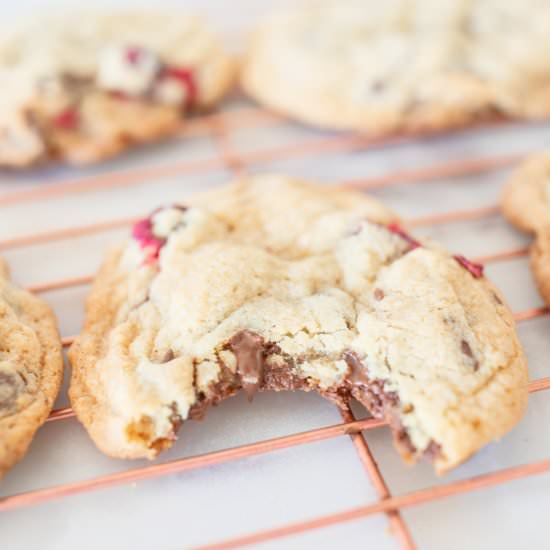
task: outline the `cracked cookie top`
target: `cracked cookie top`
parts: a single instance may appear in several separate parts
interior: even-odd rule
[[[550,111],[550,73],[545,54],[549,47],[550,7],[545,0],[390,0],[381,2],[314,0],[274,15],[261,24],[250,42],[242,74],[243,89],[270,107],[287,113],[309,123],[329,127],[358,129],[375,133],[442,129],[500,115],[511,117],[547,117]]]
[[[134,143],[151,140],[176,131],[184,113],[192,109],[201,109],[216,103],[227,90],[233,79],[234,65],[222,48],[220,41],[199,19],[179,14],[141,13],[120,13],[107,15],[80,13],[60,18],[45,18],[18,28],[5,31],[0,40],[0,165],[25,166],[57,155],[73,162],[88,162],[110,156]]]
[[[459,463],[481,446],[506,432],[521,416],[527,397],[526,365],[510,313],[498,291],[483,276],[482,267],[410,236],[388,209],[364,194],[314,185],[280,176],[258,176],[156,211],[136,225],[128,242],[109,252],[88,299],[86,322],[70,353],[73,369],[70,397],[77,414],[101,449],[113,455],[129,457],[152,456],[171,444],[182,421],[202,415],[206,407],[244,388],[250,397],[258,390],[315,389],[344,408],[354,396],[373,413],[390,421],[398,449],[407,460],[428,456],[441,472]]]

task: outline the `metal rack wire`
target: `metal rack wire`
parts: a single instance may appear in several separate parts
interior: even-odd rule
[[[342,423],[253,443],[98,477],[7,496],[0,499],[0,512],[26,507],[84,492],[160,477],[271,452],[282,449],[346,435],[350,437],[378,496],[378,502],[332,514],[202,546],[203,550],[236,548],[382,513],[387,514],[394,533],[405,550],[415,549],[415,543],[401,514],[401,510],[416,505],[550,471],[550,458],[485,474],[480,476],[398,495],[391,494],[362,432],[383,427],[385,422],[371,418],[359,420],[351,413],[342,413]],[[112,172],[77,180],[53,183],[36,188],[10,191],[0,196],[0,207],[68,195],[135,185],[154,178],[187,174],[199,174],[223,168],[237,175],[246,173],[247,167],[254,163],[323,153],[363,150],[373,146],[379,147],[414,139],[419,136],[403,136],[375,140],[353,135],[339,135],[305,140],[291,145],[237,154],[231,143],[232,132],[236,129],[262,127],[281,123],[281,116],[257,108],[241,108],[195,119],[182,127],[182,134],[212,136],[217,144],[217,154],[207,159],[176,162],[159,166]],[[402,184],[427,182],[442,178],[478,174],[508,167],[519,161],[523,155],[515,154],[442,163],[419,169],[392,172],[382,176],[342,182],[346,186],[363,190]],[[134,218],[117,218],[109,221],[26,235],[0,241],[0,251],[98,233],[130,225]],[[405,220],[410,227],[486,218],[499,211],[495,206],[449,212]],[[90,284],[93,274],[34,284],[29,290],[38,293]],[[529,251],[524,247],[493,252],[474,260],[486,264],[524,256]],[[516,312],[515,319],[520,322],[549,314],[545,306]],[[529,388],[531,393],[550,389],[550,376],[530,381]],[[48,422],[66,420],[74,416],[70,407],[52,411]],[[73,336],[64,336],[63,341],[65,348],[73,342]]]

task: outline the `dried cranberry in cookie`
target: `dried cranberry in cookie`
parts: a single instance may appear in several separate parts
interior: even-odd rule
[[[62,111],[53,117],[51,122],[56,128],[66,130],[76,130],[79,125],[79,116],[78,111],[73,108],[67,108]]]
[[[151,50],[137,46],[112,46],[105,49],[101,54],[96,79],[98,86],[114,93],[123,98],[134,97],[175,106],[191,106],[197,95],[197,85],[193,70],[165,65],[161,58]]]
[[[183,216],[187,209],[183,206],[175,205],[158,209],[149,217],[136,222],[132,230],[132,236],[144,252],[145,256],[145,263],[149,263],[157,260],[159,256],[160,251],[165,244],[170,233],[183,224]]]
[[[192,70],[188,69],[168,66],[163,69],[155,85],[153,93],[154,99],[164,104],[185,106],[189,108],[193,105],[197,98],[198,94],[197,80]]]

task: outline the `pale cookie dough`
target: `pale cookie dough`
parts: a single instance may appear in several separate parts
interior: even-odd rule
[[[550,305],[550,152],[536,154],[527,159],[515,172],[503,193],[501,202],[503,213],[517,228],[534,235],[535,241],[530,250],[531,266],[538,288],[546,303]]]
[[[366,2],[362,0],[312,0],[267,18],[250,40],[241,76],[242,86],[247,93],[268,107],[314,125],[338,129],[353,129],[376,135],[398,132],[435,131],[497,117],[541,118],[550,115],[550,4],[545,0],[392,0]]]
[[[109,252],[88,299],[85,326],[69,352],[73,368],[70,395],[75,412],[101,450],[111,455],[126,458],[153,457],[173,443],[182,421],[203,415],[205,408],[243,389],[251,396],[258,390],[315,390],[344,408],[354,396],[376,416],[390,421],[398,450],[408,462],[427,455],[440,473],[454,467],[485,444],[505,434],[520,418],[527,401],[527,369],[512,316],[496,288],[482,276],[482,267],[432,245],[420,244],[401,229],[391,211],[365,194],[306,183],[281,176],[257,176],[187,201],[185,205],[163,207],[134,226],[131,240]]]
[[[236,63],[223,51],[220,40],[199,19],[177,13],[142,13],[109,14],[80,13],[58,18],[44,18],[15,29],[4,29],[0,39],[0,166],[24,167],[56,157],[72,163],[88,163],[108,158],[135,145],[156,140],[176,133],[181,130],[182,120],[189,111],[207,108],[217,103],[233,84]]]
[[[42,300],[23,290],[19,289],[9,282],[6,264],[0,257],[0,477],[24,455],[36,431],[46,420],[59,390],[63,371],[63,362],[61,344],[54,315],[48,305]]]

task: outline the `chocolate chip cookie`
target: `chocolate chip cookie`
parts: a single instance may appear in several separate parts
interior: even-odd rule
[[[138,144],[155,140],[176,133],[181,127],[182,118],[191,111],[203,109],[216,104],[232,85],[235,67],[233,60],[225,53],[219,40],[199,19],[175,13],[120,13],[104,15],[82,13],[66,17],[41,19],[15,30],[5,29],[0,38],[0,166],[23,167],[56,157],[74,163],[88,163],[107,158]]]
[[[242,86],[251,96],[267,106],[314,125],[338,129],[354,129],[377,135],[397,132],[441,130],[495,117],[530,118],[547,117],[550,113],[550,67],[543,54],[549,47],[550,5],[544,0],[394,0],[382,2],[315,0],[291,8],[288,12],[276,14],[262,23],[251,39],[242,73]]]
[[[134,226],[130,240],[109,251],[88,299],[85,326],[69,352],[73,368],[70,395],[75,412],[101,450],[113,456],[129,458],[153,457],[172,444],[183,421],[202,416],[207,408],[243,389],[251,398],[257,391],[315,390],[344,409],[356,397],[374,416],[386,419],[392,428],[397,448],[407,462],[427,456],[441,473],[457,465],[489,441],[499,438],[519,421],[527,401],[527,368],[512,315],[497,289],[483,275],[483,267],[408,235],[392,212],[365,194],[298,181],[284,176],[257,176],[191,199],[184,204],[161,207]]]
[[[538,288],[546,303],[550,305],[550,153],[542,153],[531,156],[515,171],[503,193],[501,202],[503,213],[517,228],[534,235],[535,239],[534,243],[530,250],[531,266]]]
[[[14,286],[8,279],[6,263],[0,257],[0,477],[24,455],[36,431],[47,418],[59,390],[63,371],[63,361],[60,341],[55,318],[51,310],[44,301]]]

